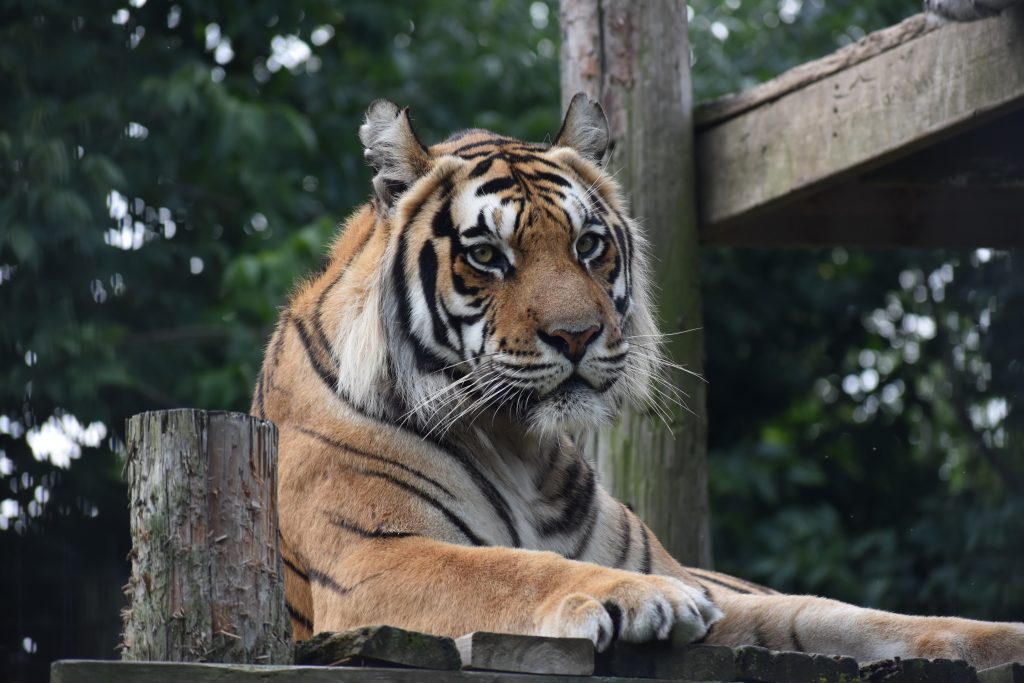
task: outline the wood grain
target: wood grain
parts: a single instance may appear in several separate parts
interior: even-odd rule
[[[125,590],[130,602],[123,612],[124,629],[121,650],[124,660],[193,661],[257,663],[291,663],[292,651],[290,624],[285,605],[277,532],[276,479],[277,433],[273,423],[242,414],[182,409],[138,414],[127,421],[127,458],[124,471],[129,485],[132,575]]]
[[[475,632],[455,639],[464,669],[472,669],[554,675],[588,676],[594,672],[594,646],[590,640],[575,638],[551,638],[480,632]]]
[[[701,215],[704,233],[775,210],[825,187],[833,186],[958,133],[990,121],[1024,106],[1024,7],[996,18],[968,24],[950,24],[919,36],[705,130],[696,136]]]

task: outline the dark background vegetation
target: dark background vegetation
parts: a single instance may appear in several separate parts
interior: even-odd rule
[[[119,449],[125,417],[143,410],[181,406],[245,410],[274,315],[296,277],[318,266],[335,225],[370,194],[355,130],[369,101],[381,95],[412,107],[417,125],[428,141],[472,125],[539,140],[559,125],[557,4],[522,0],[386,2],[211,2],[0,0],[0,680],[46,680],[48,661],[60,657],[114,657],[129,545]],[[811,592],[900,611],[1024,619],[1024,466],[1021,455],[1024,426],[1024,274],[1016,253],[868,252],[837,249],[821,251],[705,250],[702,261],[708,352],[711,483],[716,567],[787,590]],[[751,85],[918,11],[917,0],[693,0],[691,22],[696,96],[703,99]]]

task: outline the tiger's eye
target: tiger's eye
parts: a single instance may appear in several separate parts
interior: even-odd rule
[[[600,241],[595,235],[590,233],[580,236],[576,243],[576,249],[577,253],[582,259],[592,255],[598,248]]]
[[[469,253],[473,261],[480,265],[491,265],[496,259],[497,253],[493,246],[485,244],[480,244],[471,248]]]

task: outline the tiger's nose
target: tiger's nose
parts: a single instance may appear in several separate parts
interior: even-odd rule
[[[578,331],[563,329],[553,329],[548,332],[541,330],[537,331],[538,336],[543,342],[557,350],[575,364],[583,358],[589,345],[598,335],[601,330],[601,326],[593,326]]]

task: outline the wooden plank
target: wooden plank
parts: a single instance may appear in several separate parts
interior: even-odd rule
[[[861,681],[872,683],[975,683],[978,679],[974,668],[965,662],[942,659],[930,659],[916,658],[885,660],[864,664],[860,669]]]
[[[699,133],[696,140],[701,218],[705,232],[764,213],[827,186],[831,186],[1024,105],[1024,7],[999,17],[971,24],[948,24]]]
[[[653,680],[633,677],[604,677],[550,676],[496,672],[433,671],[413,669],[384,669],[304,666],[264,666],[217,664],[64,660],[52,663],[50,683],[199,683],[583,683],[644,683]]]
[[[293,650],[289,617],[286,611],[277,526],[276,483],[277,431],[273,423],[244,414],[183,409],[142,413],[127,420],[127,458],[124,472],[129,483],[132,575],[125,590],[130,602],[124,612],[122,658],[130,660],[194,661],[249,663],[291,663]]]
[[[618,642],[607,652],[598,655],[595,669],[598,674],[610,676],[644,676],[655,679],[664,679],[698,681],[753,681],[777,683],[803,683],[809,681],[820,683],[851,683],[858,679],[858,665],[854,659],[793,652],[780,652],[752,646],[736,648],[702,645],[680,645],[668,642],[636,644]]]
[[[425,669],[442,670],[458,670],[461,665],[460,656],[453,639],[386,626],[372,626],[339,633],[323,632],[306,641],[297,642],[295,649],[295,662],[299,664],[332,666],[342,664],[388,663]]]
[[[938,23],[923,14],[918,14],[894,26],[873,32],[823,58],[797,66],[770,80],[743,92],[726,95],[707,102],[698,103],[695,108],[695,127],[703,129],[780,98],[785,95],[907,42],[937,27]]]
[[[776,210],[720,226],[709,226],[705,235],[705,246],[796,247],[840,246],[878,248],[1010,248],[1024,245],[1024,195],[1016,188],[960,187],[895,187],[850,183],[834,189],[829,189]]]
[[[464,669],[473,669],[555,675],[590,676],[594,670],[594,646],[590,640],[578,638],[551,638],[480,632],[474,632],[456,639],[455,644],[458,649]]]
[[[1024,683],[1024,664],[1018,663],[1013,663],[982,670],[978,672],[978,678],[981,683]]]

